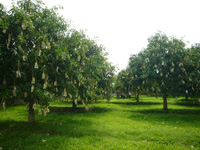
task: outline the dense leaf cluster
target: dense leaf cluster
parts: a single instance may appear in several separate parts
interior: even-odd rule
[[[110,98],[112,78],[114,74],[114,68],[107,60],[105,50],[103,46],[99,46],[95,41],[87,37],[83,31],[78,31],[74,29],[69,29],[69,24],[63,18],[58,15],[56,11],[59,8],[55,7],[48,9],[40,0],[20,0],[8,11],[5,10],[3,5],[0,3],[0,76],[1,81],[0,90],[1,101],[8,101],[13,98],[21,99],[29,104],[29,114],[32,107],[36,102],[42,106],[47,107],[52,96],[60,96],[62,99],[67,98],[73,100],[73,107],[76,109],[77,101],[81,101],[86,108],[86,101],[97,99],[97,96],[102,95],[108,99]]]

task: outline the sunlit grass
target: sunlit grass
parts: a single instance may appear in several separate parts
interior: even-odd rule
[[[0,147],[3,149],[19,150],[28,149],[36,150],[73,149],[85,149],[89,150],[100,149],[111,149],[115,150],[128,149],[167,149],[165,150],[174,149],[184,150],[193,149],[200,149],[200,106],[196,100],[194,105],[192,100],[186,101],[179,99],[177,101],[173,98],[168,99],[168,111],[164,111],[161,97],[157,99],[153,97],[142,96],[139,104],[137,104],[135,99],[122,99],[118,100],[114,98],[108,103],[104,100],[100,100],[95,104],[90,104],[91,111],[87,112],[83,111],[82,106],[78,106],[81,111],[73,112],[69,111],[64,107],[71,107],[71,103],[61,102],[55,102],[51,103],[50,107],[53,111],[49,112],[46,117],[37,115],[37,108],[36,111],[36,115],[37,123],[33,124],[27,124],[27,117],[28,113],[25,106],[8,107],[6,112],[3,112],[2,107],[0,110]],[[63,110],[60,113],[56,107]]]

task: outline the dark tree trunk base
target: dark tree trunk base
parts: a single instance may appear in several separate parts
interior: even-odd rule
[[[29,103],[29,108],[28,121],[29,123],[33,123],[37,120],[35,120],[35,115],[33,107],[34,102],[31,100]]]
[[[75,102],[75,100],[73,100],[72,105],[72,109],[75,110],[76,110],[77,106]]]
[[[167,103],[167,96],[163,96],[163,108],[164,110],[168,110]]]

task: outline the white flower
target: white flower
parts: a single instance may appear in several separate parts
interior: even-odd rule
[[[43,40],[41,45],[42,49],[45,49],[46,47],[46,45],[44,41]]]
[[[38,109],[38,115],[42,115],[42,110],[40,109]]]
[[[38,66],[37,59],[34,65],[34,68],[37,69],[38,69]]]
[[[45,75],[44,70],[42,74],[42,79],[45,79]]]
[[[24,92],[24,96],[26,99],[27,96],[27,92]]]
[[[45,108],[47,113],[51,112],[50,111],[48,107],[48,106]]]
[[[172,65],[174,68],[174,63],[172,61]]]
[[[180,62],[179,67],[182,67],[183,65],[183,63],[181,63]]]
[[[57,86],[57,81],[58,80],[54,81],[54,86]]]
[[[27,56],[25,55],[23,55],[23,61],[27,61]]]
[[[21,77],[21,73],[18,69],[16,72],[16,78]]]
[[[145,62],[148,63],[149,61],[148,57],[147,59],[146,57]]]
[[[26,26],[24,22],[22,24],[22,29],[25,30],[26,30]]]
[[[77,61],[80,61],[81,57],[82,56],[78,55]]]
[[[68,74],[66,72],[65,74],[65,78],[68,78]]]
[[[47,113],[46,110],[47,109],[43,109],[43,114],[45,117]]]
[[[43,89],[46,89],[47,88],[47,84],[46,81],[43,85]]]
[[[48,41],[47,46],[47,48],[50,49],[51,47],[50,43]]]
[[[36,103],[33,104],[33,109],[36,109]]]
[[[17,51],[15,50],[14,49],[14,54],[17,55]]]
[[[31,94],[34,90],[34,86],[32,84],[31,89]]]
[[[39,50],[38,54],[39,58],[41,56],[41,52],[43,51]]]
[[[35,84],[35,77],[32,77],[32,82],[30,83]]]
[[[77,105],[77,101],[75,99],[74,101],[75,105]]]
[[[63,96],[66,97],[67,95],[66,88],[64,88]]]
[[[57,65],[56,72],[58,72],[59,68]]]

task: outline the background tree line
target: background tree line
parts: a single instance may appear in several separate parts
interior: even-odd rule
[[[180,39],[173,37],[167,37],[163,32],[159,32],[149,38],[147,48],[143,49],[139,54],[135,55],[131,55],[129,59],[129,63],[126,69],[122,70],[118,75],[116,80],[115,87],[122,92],[124,92],[127,96],[129,92],[134,92],[136,95],[137,102],[139,102],[139,94],[149,94],[157,96],[162,94],[163,100],[163,108],[167,110],[167,97],[170,96],[176,97],[183,96],[187,98],[190,97],[198,97],[200,92],[200,86],[199,88],[200,80],[200,48],[200,44],[193,44],[190,48],[186,48],[186,44]]]

